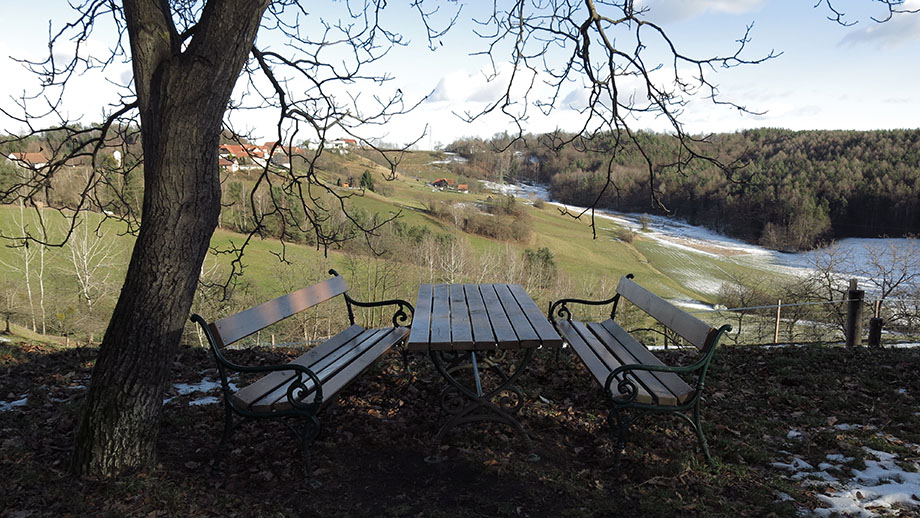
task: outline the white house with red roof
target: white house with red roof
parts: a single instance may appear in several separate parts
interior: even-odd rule
[[[14,152],[9,154],[7,158],[21,167],[28,169],[38,169],[48,164],[48,160],[42,152]]]

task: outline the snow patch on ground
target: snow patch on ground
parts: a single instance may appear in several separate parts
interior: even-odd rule
[[[920,343],[897,343],[893,344],[885,344],[886,349],[887,348],[915,348],[920,347]]]
[[[11,340],[7,338],[0,336],[0,342],[7,342],[7,343],[11,342]]]
[[[28,402],[26,395],[22,395],[21,399],[9,402],[0,401],[0,412],[11,411],[13,408],[26,406]]]
[[[865,469],[851,469],[846,465],[855,459],[838,453],[827,454],[825,462],[821,462],[816,468],[803,459],[794,456],[787,462],[773,462],[771,466],[790,472],[789,479],[797,481],[815,491],[817,498],[826,506],[813,510],[816,516],[876,517],[889,515],[895,506],[920,511],[920,463],[912,459],[903,459],[897,454],[863,447]],[[858,425],[838,424],[834,428],[843,431],[862,429],[871,430],[875,427]],[[877,434],[885,439],[896,442],[903,442],[887,434]],[[906,443],[911,451],[920,452],[920,446]]]
[[[220,402],[219,398],[212,396],[207,396],[200,398],[196,399],[189,402],[189,405],[193,406],[204,405],[216,404]]]
[[[192,384],[182,383],[176,383],[173,386],[178,396],[196,393],[207,393],[221,389],[221,384],[219,380],[213,380],[206,377],[201,382]],[[218,398],[214,396],[205,396],[189,401],[189,405],[202,405],[215,404],[219,402]],[[229,384],[230,390],[237,391],[237,386],[230,380]],[[174,400],[176,396],[163,399],[164,405]]]
[[[182,383],[174,384],[174,387],[179,395],[185,395],[196,392],[209,392],[215,390],[219,390],[221,387],[220,381],[204,378],[202,381],[196,384],[188,384]],[[235,384],[230,383],[231,390],[236,390]]]

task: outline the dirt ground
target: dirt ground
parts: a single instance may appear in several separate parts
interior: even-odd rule
[[[920,444],[920,383],[916,375],[920,350],[847,350],[831,347],[774,348],[722,348],[714,361],[704,403],[704,421],[716,463],[709,467],[698,451],[692,431],[677,419],[650,416],[636,423],[620,470],[614,469],[613,437],[606,423],[606,407],[599,387],[570,353],[539,352],[519,383],[527,395],[520,417],[534,444],[540,460],[530,461],[517,437],[507,425],[477,424],[460,427],[445,437],[441,463],[426,462],[439,426],[446,418],[439,404],[441,385],[425,357],[415,357],[411,383],[396,354],[387,357],[341,393],[338,403],[323,409],[321,434],[312,448],[313,481],[305,481],[295,436],[278,420],[243,423],[235,432],[224,459],[215,459],[224,415],[219,404],[189,404],[220,392],[179,394],[175,387],[166,394],[156,470],[105,481],[77,479],[66,473],[73,429],[96,352],[94,348],[8,342],[0,345],[0,401],[28,401],[0,412],[0,517],[55,516],[753,516],[790,516],[822,507],[820,484],[802,484],[774,464],[791,455],[817,462],[828,453],[852,456],[851,469],[859,469],[864,445],[900,452],[906,465],[918,459],[906,445]],[[174,361],[174,383],[196,384],[216,377],[213,361],[206,349],[187,348]],[[301,354],[301,350],[280,348],[233,351],[234,360],[250,364],[279,363]],[[920,509],[907,505],[884,510],[886,516],[920,516]],[[689,351],[655,353],[673,363],[691,360]],[[850,423],[863,432],[843,432],[835,423]]]

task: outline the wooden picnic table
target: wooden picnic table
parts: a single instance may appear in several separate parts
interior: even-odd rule
[[[562,339],[531,298],[519,284],[422,284],[419,288],[416,306],[407,346],[408,351],[428,352],[436,369],[447,382],[441,398],[442,408],[453,415],[440,429],[435,440],[436,452],[440,449],[441,440],[447,431],[461,424],[477,421],[492,421],[511,425],[525,444],[532,458],[536,458],[530,439],[515,415],[524,403],[524,393],[514,384],[532,358],[534,350],[541,347],[561,347]]]

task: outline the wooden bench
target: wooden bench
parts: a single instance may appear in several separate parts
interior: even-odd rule
[[[319,432],[318,412],[338,392],[395,345],[405,340],[410,330],[404,325],[414,311],[410,303],[400,300],[373,302],[358,302],[348,295],[345,280],[331,269],[331,279],[296,291],[210,323],[196,313],[190,319],[202,327],[217,363],[221,380],[225,414],[225,425],[221,442],[222,452],[233,432],[233,413],[248,418],[279,418],[291,416],[303,419],[301,427],[291,429],[298,435],[303,449],[304,467],[309,478],[309,445]],[[270,325],[339,295],[343,296],[351,326],[286,365],[244,366],[232,362],[225,357],[221,349]],[[368,329],[355,324],[353,307],[376,307],[386,305],[397,305],[392,327]],[[231,388],[227,375],[230,371],[244,373],[267,373],[264,377],[235,392]]]
[[[700,419],[700,405],[706,374],[721,335],[731,330],[731,326],[724,325],[716,329],[671,304],[634,282],[632,273],[620,279],[614,296],[608,300],[596,301],[562,299],[550,304],[549,319],[578,356],[588,370],[602,386],[611,406],[608,421],[617,431],[617,460],[624,449],[626,437],[630,427],[637,418],[648,413],[674,413],[682,418],[693,427],[707,461],[712,462]],[[698,349],[700,354],[696,362],[690,365],[673,367],[664,364],[642,344],[614,320],[621,297],[626,299]],[[610,319],[600,322],[587,323],[571,319],[570,304],[612,305]]]

